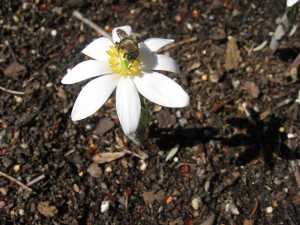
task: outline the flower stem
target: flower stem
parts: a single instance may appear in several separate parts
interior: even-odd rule
[[[141,107],[141,113],[137,130],[132,134],[128,135],[129,139],[132,140],[135,144],[140,145],[142,144],[147,137],[148,133],[148,126],[150,118],[150,112],[148,106],[144,97],[140,95]]]

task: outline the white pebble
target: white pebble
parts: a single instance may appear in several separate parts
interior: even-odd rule
[[[112,172],[112,167],[108,166],[105,170],[105,173],[108,173]]]
[[[187,29],[192,31],[193,29],[192,25],[190,23],[186,23],[186,25]]]
[[[227,203],[229,204],[226,204],[225,209],[226,213],[229,213],[235,215],[239,215],[239,211],[236,205],[231,203]]]
[[[273,212],[273,208],[270,206],[266,208],[266,212],[269,213],[269,214]]]
[[[25,214],[25,210],[23,209],[19,209],[19,215],[23,216]]]
[[[288,133],[287,136],[288,139],[292,139],[296,137],[294,134],[290,133]]]
[[[174,157],[173,161],[176,162],[180,161],[179,160],[178,157]]]
[[[57,34],[57,30],[53,29],[55,30],[51,30],[51,36],[55,37]]]
[[[103,201],[101,204],[101,213],[102,213],[106,212],[109,208],[110,202],[108,201]]]
[[[185,127],[185,126],[187,122],[188,121],[184,118],[182,118],[178,120],[179,124],[181,127]]]
[[[18,103],[22,103],[23,102],[23,98],[21,97],[16,97],[16,102]]]
[[[144,160],[140,160],[139,163],[140,163],[139,170],[144,171],[147,167],[147,165]]]
[[[46,88],[50,88],[53,87],[53,83],[50,82],[46,84]]]
[[[92,125],[90,124],[86,124],[86,127],[85,127],[87,131],[91,130],[92,129]]]
[[[176,111],[176,116],[177,118],[181,118],[182,114],[181,115],[181,111]]]
[[[192,206],[194,210],[198,210],[200,206],[202,201],[201,202],[201,197],[199,196],[197,196],[193,198],[191,202],[191,206]]]

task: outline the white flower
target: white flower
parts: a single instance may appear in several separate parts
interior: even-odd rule
[[[150,38],[139,44],[139,56],[137,60],[133,61],[129,61],[124,58],[124,53],[122,49],[117,49],[114,43],[121,41],[116,32],[117,29],[123,29],[129,36],[131,33],[131,26],[124,26],[113,29],[112,34],[113,42],[106,38],[102,37],[97,39],[84,48],[82,52],[93,59],[82,62],[77,65],[64,76],[61,82],[64,84],[73,84],[94,77],[96,77],[84,86],[76,100],[71,114],[72,120],[78,120],[83,119],[95,113],[106,101],[116,87],[116,108],[118,116],[124,132],[127,135],[135,132],[138,125],[141,109],[139,93],[151,101],[157,104],[168,107],[184,107],[189,105],[189,97],[185,91],[174,81],[161,73],[155,72],[160,70],[167,71],[179,74],[179,69],[177,63],[171,58],[167,56],[153,53],[164,46],[173,42],[173,39]]]
[[[287,7],[290,7],[297,3],[299,0],[287,0]]]

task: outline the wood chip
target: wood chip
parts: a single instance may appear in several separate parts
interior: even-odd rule
[[[101,136],[108,132],[109,131],[114,127],[114,122],[109,118],[102,118],[98,124],[95,130],[96,133]]]
[[[219,195],[223,190],[229,187],[235,183],[235,181],[242,175],[238,172],[234,172],[232,173],[230,178],[225,178],[219,186],[214,190],[213,195],[215,197]]]
[[[215,214],[213,214],[209,216],[207,220],[202,223],[201,225],[213,225],[215,220]]]
[[[225,65],[224,65],[227,71],[236,70],[238,69],[240,60],[241,60],[240,52],[238,49],[237,42],[235,38],[231,36],[229,36],[228,39],[227,47],[225,57]]]
[[[4,74],[9,77],[17,77],[17,76],[25,74],[27,71],[26,67],[22,64],[21,64],[16,61],[15,61],[9,65],[4,71]]]
[[[122,157],[127,153],[125,152],[117,152],[115,153],[100,153],[96,154],[93,158],[94,163],[96,163],[100,164],[110,162]]]
[[[153,190],[148,192],[144,192],[143,194],[143,198],[146,204],[152,204],[154,201],[155,200],[159,202],[161,202],[165,197],[165,193],[162,189],[160,190]]]
[[[87,172],[93,177],[97,178],[101,177],[103,173],[101,168],[97,165],[99,164],[93,163],[87,168]]]
[[[56,215],[58,211],[56,207],[55,206],[51,206],[50,207],[49,202],[39,202],[38,205],[38,211],[43,215],[47,217],[53,217]]]
[[[245,221],[244,219],[243,225],[254,225],[254,220],[250,219],[251,220],[246,219]]]
[[[245,88],[248,92],[253,98],[258,98],[260,93],[260,89],[258,87],[254,82],[248,81],[245,84],[244,88],[245,86]]]

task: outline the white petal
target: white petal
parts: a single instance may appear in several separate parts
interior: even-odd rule
[[[140,53],[140,58],[142,69],[143,70],[160,70],[172,72],[177,74],[181,73],[180,72],[178,65],[175,60],[170,57],[164,55],[158,54],[154,54],[149,51],[149,49],[145,48],[145,46],[140,43],[141,44]]]
[[[287,0],[287,7],[291,7],[292,6],[300,0]]]
[[[71,116],[73,121],[83,119],[91,115],[97,111],[106,101],[113,91],[117,85],[120,76],[116,74],[112,74],[110,75],[104,75],[91,81],[86,85],[83,88],[79,94],[74,105]]]
[[[144,43],[147,47],[149,50],[153,52],[158,50],[166,45],[167,45],[174,42],[174,40],[172,39],[153,38],[150,38],[146,40],[145,39]]]
[[[106,52],[109,48],[109,46],[110,46],[114,45],[111,40],[108,39],[104,37],[100,37],[92,42],[82,50],[82,53],[94,59],[104,62],[108,62],[109,56]]]
[[[139,77],[138,76],[134,77],[134,82],[139,92],[145,97],[151,101],[155,103],[163,106],[175,108],[189,106],[189,97],[182,87],[176,83],[176,82],[164,75],[156,72],[151,73],[144,73],[144,75]]]
[[[71,84],[79,82],[84,80],[90,78],[100,75],[111,73],[111,69],[108,63],[100,63],[99,61],[95,60],[88,60],[82,62],[78,64],[66,74],[63,78],[61,82],[64,84]]]
[[[138,126],[141,108],[140,100],[139,95],[136,88],[134,83],[131,78],[127,77],[122,77],[124,78],[121,78],[117,86],[116,95],[116,107],[118,116],[124,132],[127,135],[131,134],[135,132]]]
[[[112,30],[112,34],[113,42],[115,43],[120,41],[120,39],[116,32],[117,29],[121,29],[125,31],[128,35],[129,37],[131,34],[132,30],[131,26],[127,25],[119,27],[117,27]]]

